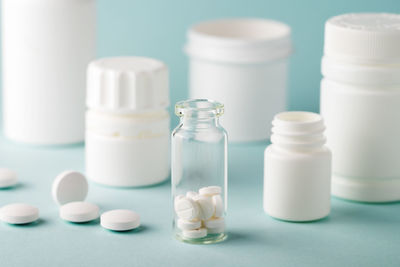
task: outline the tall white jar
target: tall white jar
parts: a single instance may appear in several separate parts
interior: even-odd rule
[[[2,36],[3,102],[4,130],[7,137],[15,141],[33,144],[44,145],[66,144],[80,142],[84,140],[85,84],[86,65],[95,57],[95,31],[96,15],[95,0],[2,0]]]
[[[185,49],[190,58],[189,91],[190,98],[206,98],[215,100],[225,104],[227,112],[221,119],[221,123],[228,132],[232,142],[244,142],[266,140],[269,136],[269,129],[265,121],[271,121],[275,113],[286,110],[286,93],[288,74],[288,58],[292,50],[290,27],[280,22],[263,19],[225,19],[219,20],[202,22],[190,28],[188,32],[188,40]]]
[[[325,31],[325,45],[324,56],[322,60],[322,73],[324,77],[321,83],[321,113],[324,117],[326,124],[328,145],[333,153],[333,174],[332,191],[333,195],[346,199],[369,202],[387,202],[400,200],[400,27],[400,15],[379,13],[377,14],[347,14],[331,18],[326,24]]]
[[[161,182],[168,178],[170,168],[169,153],[170,117],[166,109],[169,104],[169,93],[168,70],[165,64],[155,59],[139,57],[117,57],[100,59],[92,62],[88,68],[87,101],[85,150],[86,154],[86,173],[88,178],[98,183],[111,186],[124,187],[132,187],[153,185]]]

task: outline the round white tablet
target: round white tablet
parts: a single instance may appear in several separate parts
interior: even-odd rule
[[[52,187],[52,195],[54,200],[57,204],[62,205],[71,202],[82,201],[86,198],[88,191],[88,183],[84,175],[78,172],[74,171],[65,171],[57,176],[54,181]]]
[[[194,201],[198,204],[200,208],[199,217],[203,220],[207,220],[213,216],[215,209],[214,205],[212,201],[211,197],[203,196],[204,195],[199,195],[199,196],[194,198]]]
[[[225,222],[224,218],[212,218],[214,219],[207,220],[204,222],[205,226],[205,227],[210,228],[218,228],[223,227],[225,226]]]
[[[223,227],[213,228],[207,228],[207,233],[210,234],[219,234],[224,232],[225,230],[225,226],[221,226]]]
[[[199,194],[202,195],[210,196],[214,195],[221,194],[221,187],[217,186],[207,186],[209,187],[204,187],[200,189],[199,190]]]
[[[189,220],[193,220],[199,217],[199,208],[195,201],[189,198],[185,197],[181,197],[178,199],[176,199],[175,204],[175,211],[178,217],[182,219]]]
[[[182,235],[184,238],[188,238],[192,239],[201,238],[207,236],[207,229],[203,228],[199,228],[201,229],[191,230],[186,230],[182,231]]]
[[[0,188],[6,188],[14,186],[17,182],[17,174],[13,171],[9,169],[5,168],[0,168]]]
[[[189,191],[186,193],[186,197],[193,199],[193,198],[198,196],[198,193],[193,191]]]
[[[213,196],[212,197],[212,201],[214,205],[215,209],[215,213],[214,216],[217,217],[221,217],[223,215],[224,209],[222,197],[219,195],[215,195]]]
[[[68,221],[76,223],[88,222],[97,219],[99,216],[99,210],[98,206],[91,203],[85,202],[70,202],[60,207],[59,214],[62,219]]]
[[[114,210],[108,211],[102,214],[100,218],[100,220],[101,226],[109,230],[118,231],[126,231],[134,229],[140,226],[140,216],[136,213],[130,210],[129,210],[117,209],[119,210]]]
[[[39,218],[39,210],[35,207],[27,204],[21,203],[13,203],[15,204],[10,204],[2,207],[0,210],[0,220],[10,224],[26,224],[31,223],[35,221]]]
[[[181,229],[182,230],[192,230],[197,229],[201,227],[201,221],[199,220],[193,221],[189,221],[181,219],[178,219],[177,223],[177,227]]]
[[[185,196],[183,195],[177,195],[174,199],[174,206],[175,206],[177,202],[181,199],[185,198]]]

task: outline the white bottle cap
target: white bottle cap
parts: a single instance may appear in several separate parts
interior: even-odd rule
[[[154,109],[166,108],[169,104],[169,93],[168,70],[166,65],[162,62],[154,59],[141,57],[117,57],[113,58],[105,58],[94,61],[89,64],[87,74],[87,106],[93,109],[123,113],[146,111]]]
[[[324,52],[326,56],[333,57],[337,59],[357,63],[389,63],[400,62],[400,14],[376,13],[357,13],[355,14],[346,14],[334,17],[327,21],[325,27],[325,43]]]

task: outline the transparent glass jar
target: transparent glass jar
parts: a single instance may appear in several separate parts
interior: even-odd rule
[[[180,122],[172,134],[172,194],[174,210],[173,230],[176,238],[185,242],[203,244],[221,242],[227,237],[226,233],[225,220],[227,204],[227,133],[219,123],[219,117],[224,113],[224,106],[219,103],[205,99],[195,99],[178,102],[175,107],[175,114],[180,117]]]

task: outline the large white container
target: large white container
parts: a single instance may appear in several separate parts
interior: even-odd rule
[[[189,76],[190,98],[207,98],[216,100],[224,104],[226,108],[226,114],[221,119],[221,123],[229,134],[231,142],[242,142],[264,140],[269,137],[268,121],[271,121],[275,113],[286,109],[286,93],[288,74],[288,58],[292,50],[290,35],[291,31],[289,26],[276,21],[261,19],[226,19],[204,22],[193,26],[188,33],[188,42],[185,49],[190,58],[190,72]]]
[[[20,142],[46,145],[76,143],[84,140],[85,82],[86,65],[95,57],[95,19],[96,15],[95,0],[2,0],[2,15],[3,105],[4,127],[5,134],[8,138]]]
[[[265,149],[264,190],[264,210],[271,216],[279,219],[291,221],[310,221],[320,219],[327,216],[330,212],[331,178],[331,160],[332,158],[330,150],[324,145],[326,141],[324,134],[325,127],[321,115],[308,112],[284,112],[276,115],[272,123],[273,124],[271,140],[272,144]]]
[[[86,114],[86,144],[85,148],[86,156],[86,173],[88,178],[98,183],[111,186],[127,187],[136,186],[145,186],[159,183],[168,178],[170,169],[169,154],[170,117],[166,109],[169,104],[168,70],[165,64],[155,59],[138,57],[117,57],[100,59],[92,62],[88,68],[87,102],[88,110]]]
[[[400,201],[400,27],[400,15],[394,14],[347,14],[331,18],[327,21],[325,31],[325,52],[322,62],[322,72],[324,77],[321,83],[321,113],[326,121],[328,145],[333,153],[333,174],[332,193],[339,197],[358,201],[375,202]]]

